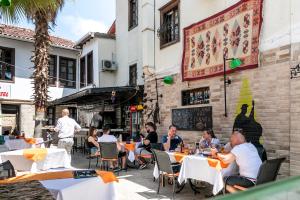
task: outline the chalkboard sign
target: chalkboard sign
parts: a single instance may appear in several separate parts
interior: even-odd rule
[[[197,107],[193,108],[175,109],[172,110],[172,124],[176,126],[179,130],[200,131],[204,130],[206,128],[212,128],[213,124],[212,119],[212,107],[210,106],[208,107]]]

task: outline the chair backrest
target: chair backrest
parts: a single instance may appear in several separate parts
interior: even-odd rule
[[[164,150],[163,144],[161,143],[150,143],[151,149],[154,149],[162,151]]]
[[[271,182],[276,180],[278,173],[280,169],[280,167],[282,163],[285,159],[286,158],[276,158],[278,159],[265,160],[267,161],[263,162],[259,170],[256,184],[258,185],[261,184]]]
[[[267,160],[267,155],[266,151],[263,146],[256,146],[256,148],[260,157],[262,161],[263,162]]]
[[[9,160],[2,163],[0,163],[0,180],[2,179],[11,178],[9,177],[14,177],[16,176],[14,168],[10,161]]]
[[[101,142],[99,143],[100,147],[100,150],[101,158],[108,159],[118,159],[118,155],[117,144],[114,142]]]
[[[154,149],[152,151],[154,155],[155,159],[156,162],[159,170],[160,171],[170,174],[174,173],[173,172],[173,168],[172,170],[170,158],[168,154],[166,152]]]

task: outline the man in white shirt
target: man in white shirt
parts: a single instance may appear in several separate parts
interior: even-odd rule
[[[244,187],[249,187],[253,186],[256,180],[258,173],[260,167],[262,163],[261,158],[260,158],[256,148],[253,144],[247,143],[244,135],[242,129],[235,129],[231,135],[230,142],[233,147],[229,154],[222,154],[218,153],[216,149],[212,150],[213,155],[218,157],[220,159],[225,163],[233,163],[235,160],[239,168],[239,176],[230,176],[225,179],[226,184],[226,190],[232,193],[237,191],[233,186],[238,185]]]
[[[98,138],[98,142],[109,143],[114,143],[114,141],[117,145],[117,148],[119,152],[118,157],[121,157],[122,159],[122,171],[126,171],[126,152],[124,151],[122,151],[122,146],[118,143],[117,139],[114,135],[110,135],[110,127],[106,125],[103,128],[103,134],[102,136]],[[113,165],[113,163],[110,163],[110,168],[114,168]],[[100,147],[101,149],[101,144]]]
[[[56,127],[55,126],[54,131],[59,133],[58,136],[59,140],[58,141],[58,148],[65,148],[67,152],[71,163],[71,152],[74,141],[73,140],[74,135],[75,131],[80,131],[81,127],[80,126],[74,119],[70,118],[69,117],[69,110],[67,109],[63,109],[62,112],[62,117],[58,119]]]

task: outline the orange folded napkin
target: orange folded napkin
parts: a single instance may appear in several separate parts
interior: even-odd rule
[[[35,180],[40,181],[46,180],[63,179],[73,178],[73,172],[71,171],[60,171],[58,172],[51,172],[35,174],[33,173],[25,174],[20,176],[9,178],[4,180],[0,180],[0,184],[4,184],[15,183],[25,181],[31,181]],[[103,171],[96,170],[98,176],[101,177],[104,183],[110,183],[115,181],[118,182],[118,180],[116,176],[111,172]]]
[[[182,153],[176,153],[178,152],[174,153],[175,160],[178,162],[182,162],[183,158],[188,154]]]
[[[135,149],[135,143],[130,143],[132,144],[125,144],[125,149],[127,149],[129,151],[134,151]]]
[[[23,138],[26,143],[31,144],[36,144],[36,139],[34,138]]]
[[[207,158],[207,159],[209,166],[217,169],[220,170],[224,168],[227,168],[229,164],[227,164],[220,160],[219,159]]]
[[[35,162],[37,161],[41,161],[44,160],[47,155],[47,149],[43,148],[33,148],[31,149],[24,149],[23,151],[23,155],[26,159],[31,160]]]

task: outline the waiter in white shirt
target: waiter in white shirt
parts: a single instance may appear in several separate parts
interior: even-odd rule
[[[58,148],[62,148],[66,149],[67,152],[71,163],[71,153],[72,147],[74,143],[73,136],[74,138],[74,132],[76,131],[80,131],[81,128],[79,124],[73,119],[69,117],[69,110],[67,109],[63,109],[62,112],[62,117],[58,119],[56,127],[55,126],[54,131],[59,133],[58,136],[59,140],[58,141]]]

